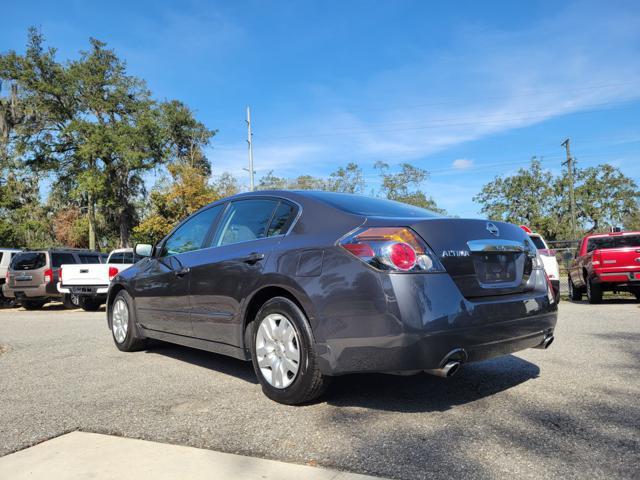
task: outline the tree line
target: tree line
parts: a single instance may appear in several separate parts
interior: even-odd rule
[[[515,174],[508,176],[497,176],[490,182],[486,184],[474,198],[482,207],[482,213],[492,219],[530,226],[549,240],[563,240],[576,239],[586,233],[607,231],[611,227],[622,227],[628,230],[640,230],[640,192],[636,183],[617,168],[606,163],[586,168],[573,167],[574,196],[577,231],[572,233],[571,203],[569,193],[569,176],[567,170],[555,176],[550,170],[543,168],[541,162],[534,157],[528,167],[519,169]]]

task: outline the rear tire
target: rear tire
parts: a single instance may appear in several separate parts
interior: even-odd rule
[[[94,312],[99,310],[102,304],[103,303],[95,299],[85,297],[80,299],[80,304],[81,308],[85,311]]]
[[[251,356],[255,372],[265,395],[276,402],[289,405],[295,405],[306,403],[319,397],[327,388],[330,378],[320,372],[311,328],[304,314],[295,303],[285,297],[274,297],[266,302],[260,309],[255,319],[247,328],[250,328]],[[295,374],[290,370],[284,370],[278,379],[277,372],[279,363],[286,363],[290,358],[287,345],[294,345],[298,361],[292,364],[296,370]],[[289,341],[285,340],[286,333],[279,329],[286,325]],[[275,329],[271,331],[267,325],[275,325]],[[273,385],[279,383],[283,385],[280,389]],[[274,341],[265,341],[265,335]]]
[[[24,300],[22,300],[21,303],[22,307],[29,311],[42,309],[42,308],[46,303],[46,301]]]
[[[586,280],[587,288],[587,298],[590,304],[597,304],[602,302],[603,293],[600,285],[593,282],[589,279]]]
[[[630,290],[632,291],[630,292],[635,296],[637,300],[640,300],[640,287]]]
[[[146,340],[138,331],[132,297],[125,290],[121,290],[116,296],[112,305],[108,310],[108,314],[109,324],[116,347],[121,351],[130,352],[142,350],[146,347]]]
[[[580,290],[574,285],[572,280],[570,276],[568,278],[568,283],[569,297],[571,301],[581,301],[582,299],[582,294]]]
[[[71,309],[75,309],[80,307],[80,299],[77,295],[73,294],[65,294],[63,298],[63,303],[65,307],[66,308]]]

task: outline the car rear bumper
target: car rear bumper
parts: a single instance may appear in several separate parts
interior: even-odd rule
[[[348,323],[342,321],[332,324],[332,319],[325,319],[330,335],[316,345],[321,369],[325,374],[334,375],[356,372],[396,372],[439,368],[452,351],[461,350],[467,362],[484,360],[540,345],[547,336],[553,334],[557,319],[557,305],[553,293],[548,293],[546,278],[542,274],[535,291],[521,294],[470,300],[462,296],[448,275],[389,275],[390,286],[386,288],[386,311],[357,318]],[[378,292],[369,292],[375,296]]]
[[[54,284],[30,286],[22,286],[18,285],[11,287],[6,284],[2,286],[2,290],[5,297],[18,299],[23,298],[38,300],[44,299],[57,298],[61,297],[62,295],[57,289]]]
[[[596,283],[605,284],[627,284],[630,286],[640,286],[640,269],[636,270],[626,271],[603,271],[597,272],[594,279]]]
[[[93,297],[91,298],[97,297],[106,298],[109,286],[107,285],[65,285],[59,282],[57,285],[57,290],[64,294],[70,294],[72,293],[80,296]]]

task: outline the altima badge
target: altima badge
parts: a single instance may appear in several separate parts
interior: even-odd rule
[[[467,257],[471,255],[470,251],[466,250],[446,250],[442,252],[441,257]]]
[[[497,237],[498,235],[499,237],[499,231],[498,227],[494,224],[490,222],[487,222],[486,227],[487,230],[493,235]]]

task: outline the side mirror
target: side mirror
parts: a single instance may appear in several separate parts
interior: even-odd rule
[[[149,244],[136,244],[134,248],[134,252],[137,256],[144,257],[148,257],[152,256],[153,252],[153,246]]]

